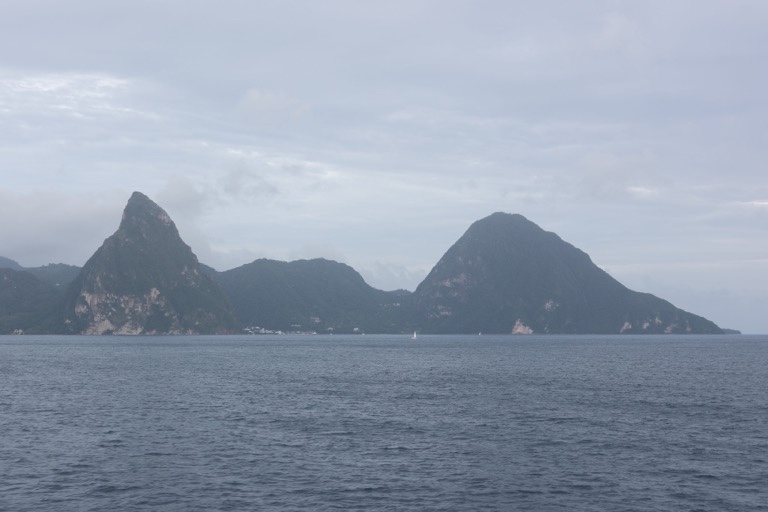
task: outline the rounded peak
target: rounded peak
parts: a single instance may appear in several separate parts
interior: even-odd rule
[[[518,229],[523,228],[540,230],[540,227],[520,214],[513,214],[502,212],[496,212],[488,216],[473,223],[470,229]]]
[[[9,258],[4,257],[0,256],[0,268],[6,268],[16,270],[23,270],[23,267],[17,262]]]
[[[499,212],[495,212],[481,220],[482,221],[491,219],[499,221],[518,221],[531,222],[527,218],[520,214],[514,213],[510,213],[498,211]]]

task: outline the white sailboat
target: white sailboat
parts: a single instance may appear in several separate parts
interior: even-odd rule
[[[418,332],[414,331],[411,339],[415,340],[416,338],[417,340],[417,333]]]

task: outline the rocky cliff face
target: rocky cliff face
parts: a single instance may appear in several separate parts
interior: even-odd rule
[[[593,264],[588,255],[519,215],[497,213],[474,223],[460,239],[449,249],[413,294],[419,326],[424,332],[458,333],[638,333],[721,333],[720,329],[712,322],[679,309],[667,302],[652,295],[631,291]]]
[[[235,329],[235,321],[227,302],[217,285],[202,270],[196,257],[180,237],[175,225],[166,212],[142,193],[135,192],[128,201],[118,230],[106,240],[85,265],[71,286],[67,295],[64,324],[66,332],[89,334],[187,334],[226,333]]]

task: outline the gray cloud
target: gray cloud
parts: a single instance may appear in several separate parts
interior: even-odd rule
[[[239,110],[244,114],[259,121],[273,122],[290,121],[295,120],[308,114],[309,110],[307,106],[303,105],[296,99],[282,93],[263,90],[264,89],[250,88],[243,96],[237,105]]]

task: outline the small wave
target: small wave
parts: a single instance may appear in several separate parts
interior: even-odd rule
[[[384,450],[389,451],[412,451],[416,449],[414,447],[398,445],[393,445],[391,446],[387,446],[383,448]]]
[[[305,446],[305,444],[300,442],[276,442],[274,446],[286,448],[300,448]]]
[[[349,436],[354,435],[355,432],[348,430],[330,430],[332,431],[328,431],[320,432],[320,435],[331,436]]]
[[[592,490],[595,486],[588,484],[569,484],[566,486],[570,489],[577,490],[583,490],[588,491]]]
[[[124,442],[120,439],[117,439],[113,440],[106,440],[102,441],[97,445],[101,448],[105,448],[118,447],[124,445]]]
[[[385,493],[390,490],[387,486],[365,485],[359,486],[353,486],[337,489],[338,492],[345,493],[371,493],[378,492]]]
[[[720,477],[714,475],[702,473],[703,474],[697,474],[693,475],[694,478],[702,480],[720,480]]]
[[[138,486],[122,486],[111,484],[100,484],[95,487],[89,491],[89,494],[96,495],[112,494],[126,492],[136,491],[142,488]]]

